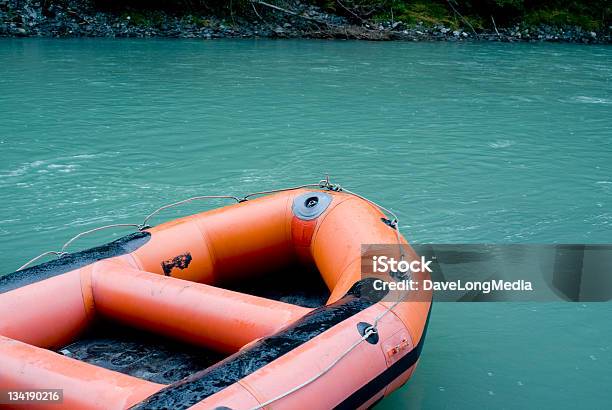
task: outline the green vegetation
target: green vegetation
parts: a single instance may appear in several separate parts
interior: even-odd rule
[[[606,29],[611,24],[612,2],[605,0],[473,0],[466,1],[449,0],[319,0],[318,5],[336,13],[342,14],[349,18],[357,16],[361,18],[393,20],[414,24],[421,22],[426,25],[441,24],[452,27],[461,26],[467,21],[476,28],[490,28],[494,19],[498,25],[505,26],[521,23],[532,25],[546,24],[556,26],[574,25],[590,30]]]
[[[378,14],[378,18],[398,20],[410,24],[416,24],[421,23],[428,25],[438,24],[451,25],[457,25],[456,17],[449,13],[448,9],[442,4],[431,2],[415,1],[417,2],[397,2],[390,7],[389,11]]]
[[[464,27],[468,24],[477,29],[492,28],[494,20],[499,27],[505,27],[516,24],[563,26],[579,26],[587,30],[606,30],[612,23],[612,2],[605,0],[471,0],[464,1],[457,0],[301,0],[302,4],[314,4],[327,11],[344,17],[356,24],[367,22],[392,21],[400,21],[410,25],[422,23],[429,26],[437,24],[442,24],[448,27]],[[93,0],[98,8],[132,12],[131,16],[154,24],[159,22],[150,15],[151,11],[160,10],[171,14],[216,15],[222,17],[245,17],[251,19],[257,18],[264,13],[275,12],[270,8],[258,4],[259,13],[255,16],[253,0],[128,0]],[[283,0],[267,0],[267,3],[293,10],[297,7],[295,1]],[[138,11],[139,16],[133,13],[134,9]]]
[[[121,19],[127,21],[129,20],[130,24],[135,26],[157,28],[161,27],[164,21],[164,16],[161,12],[153,10],[146,10],[131,9],[121,12]]]
[[[601,30],[606,23],[602,20],[597,20],[594,16],[577,13],[566,9],[556,9],[543,9],[530,11],[524,15],[524,22],[529,25],[547,24],[553,26],[563,26],[568,25],[581,27],[587,30]]]

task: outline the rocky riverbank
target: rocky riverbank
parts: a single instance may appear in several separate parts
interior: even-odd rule
[[[27,37],[117,37],[143,38],[154,37],[215,39],[220,38],[332,38],[374,40],[435,41],[472,41],[476,40],[510,42],[538,42],[543,41],[594,44],[612,44],[611,32],[594,32],[571,26],[562,27],[517,25],[513,27],[493,30],[476,30],[472,28],[451,28],[440,24],[427,26],[421,22],[410,25],[397,21],[391,22],[352,24],[343,17],[327,13],[314,6],[295,2],[291,11],[266,8],[257,14],[255,18],[206,16],[196,14],[178,15],[163,11],[141,11],[127,10],[116,12],[95,10],[90,0],[69,0],[59,3],[40,0],[0,0],[0,36]]]

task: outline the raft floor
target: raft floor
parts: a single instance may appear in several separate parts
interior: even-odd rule
[[[108,322],[98,323],[77,341],[59,350],[58,353],[94,365],[160,384],[170,384],[210,366],[224,358],[224,356],[209,350],[179,342],[146,332]]]
[[[199,371],[203,370],[222,360],[227,356],[199,346],[195,346],[141,330],[128,327],[109,321],[98,321],[76,341],[58,350],[60,354],[94,365],[160,384],[171,384]],[[247,281],[222,287],[229,289],[314,309],[324,305],[329,296],[329,292],[319,275],[314,275],[302,272],[294,272],[288,281],[287,277],[271,276],[266,280]]]

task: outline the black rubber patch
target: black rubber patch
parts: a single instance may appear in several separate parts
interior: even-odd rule
[[[367,329],[371,328],[372,326],[371,324],[364,322],[359,322],[357,326],[358,331],[361,336],[364,336]],[[377,344],[379,340],[379,336],[377,332],[371,334],[364,340],[371,344]]]
[[[307,342],[341,322],[351,317],[381,300],[387,292],[378,292],[372,291],[374,278],[368,278],[357,282],[342,299],[333,304],[316,309],[278,333],[257,342],[252,346],[237,353],[209,368],[194,374],[163,389],[130,409],[186,409],[231,385],[289,352]]]
[[[416,346],[409,352],[390,367],[359,389],[334,408],[337,410],[352,410],[361,407],[369,400],[374,397],[379,393],[387,386],[415,364],[419,358],[424,344],[430,317],[432,304],[431,303],[424,329],[420,339]]]
[[[166,277],[167,276],[171,276],[171,272],[173,268],[177,268],[181,270],[187,269],[192,260],[190,252],[185,253],[177,256],[171,259],[161,262],[161,266]]]
[[[78,252],[65,255],[57,259],[27,268],[23,270],[14,272],[0,277],[0,294],[56,276],[68,272],[104,259],[127,254],[141,247],[149,241],[151,234],[148,232],[137,232],[118,239],[112,242],[103,245]]]

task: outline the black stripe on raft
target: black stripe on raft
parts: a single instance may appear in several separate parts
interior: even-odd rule
[[[411,367],[416,364],[422,351],[429,322],[432,303],[430,307],[423,332],[419,341],[413,349],[391,366],[347,398],[334,409],[338,410],[353,410],[363,405]]]
[[[237,353],[209,368],[194,374],[163,389],[131,408],[135,410],[148,409],[186,409],[231,385],[305,343],[341,322],[351,317],[383,299],[387,292],[374,292],[372,283],[375,279],[371,278],[358,281],[342,299],[333,304],[316,309],[278,333],[257,342],[252,346]]]
[[[79,268],[93,263],[100,260],[122,255],[127,254],[139,248],[149,241],[151,234],[147,232],[137,232],[118,239],[112,242],[96,247],[78,252],[65,255],[57,259],[53,260],[18,271],[6,275],[0,276],[0,294],[56,276]]]

